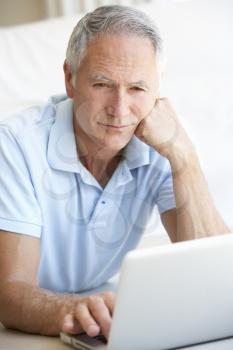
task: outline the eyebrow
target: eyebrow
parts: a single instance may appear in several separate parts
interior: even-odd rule
[[[91,75],[89,78],[89,79],[91,82],[94,81],[103,81],[107,82],[114,83],[114,81],[101,74],[93,74],[95,75]]]
[[[101,74],[90,75],[89,80],[90,82],[97,81],[103,81],[112,85],[116,84],[115,83],[115,82],[102,74]],[[131,87],[139,87],[147,89],[149,89],[145,81],[141,80],[140,81],[134,82],[129,83],[128,85]]]
[[[139,81],[130,83],[129,86],[136,87],[141,87],[147,89],[149,89],[145,81],[141,80]]]

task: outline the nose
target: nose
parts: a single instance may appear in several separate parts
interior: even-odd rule
[[[108,114],[109,115],[115,118],[121,119],[129,114],[130,108],[129,103],[129,99],[126,92],[124,91],[114,91],[108,103],[106,110]]]

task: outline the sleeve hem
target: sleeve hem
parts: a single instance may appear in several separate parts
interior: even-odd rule
[[[160,215],[167,211],[172,210],[170,209],[174,209],[176,208],[176,204],[174,199],[174,202],[169,204],[170,205],[166,205],[164,206],[158,205],[158,210]]]
[[[21,222],[13,220],[8,220],[1,218],[0,219],[0,229],[2,230],[23,234],[40,238],[41,234],[41,226],[36,224]]]

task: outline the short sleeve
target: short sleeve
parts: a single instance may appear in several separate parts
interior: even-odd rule
[[[176,207],[176,203],[173,188],[173,183],[171,171],[168,171],[168,172],[165,177],[158,190],[156,202],[157,202],[158,209],[160,214]]]
[[[38,203],[31,178],[29,169],[24,151],[17,137],[9,127],[1,125],[0,128],[0,229],[3,230],[39,237],[41,233],[42,221],[40,207]]]

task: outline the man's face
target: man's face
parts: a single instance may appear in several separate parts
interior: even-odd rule
[[[103,36],[97,38],[89,43],[87,47],[86,53],[78,69],[74,87],[71,86],[71,79],[70,74],[66,73],[67,94],[74,100],[74,108],[76,128],[79,137],[85,145],[90,144],[95,145],[101,148],[108,148],[108,150],[118,151],[125,147],[133,135],[136,128],[142,119],[149,114],[154,106],[158,91],[158,77],[154,50],[151,42],[146,38],[130,36]]]

